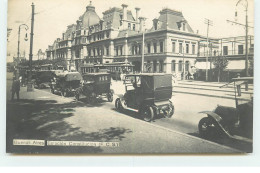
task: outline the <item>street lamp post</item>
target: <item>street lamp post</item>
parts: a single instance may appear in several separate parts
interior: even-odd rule
[[[141,69],[142,74],[144,71],[144,56],[145,42],[145,34],[146,30],[145,28],[142,34],[142,56]]]
[[[245,27],[245,48],[246,46],[245,55],[246,58],[245,63],[245,76],[249,76],[248,71],[248,30],[249,26],[251,28],[255,28],[253,27],[248,25],[248,1],[246,0],[244,0],[246,3],[247,4],[241,4],[244,6],[246,14],[245,20],[245,24],[239,23],[235,21],[233,21],[227,20],[227,22]],[[240,0],[239,0],[236,5],[236,7],[240,4],[243,0]],[[246,91],[248,90],[248,85],[247,83],[245,87]],[[237,10],[235,13],[235,17],[237,17]]]
[[[182,72],[182,80],[185,80],[185,60],[184,57],[185,59],[184,54],[185,56],[184,52],[185,54],[184,50],[185,52],[184,48],[185,47],[182,48],[183,52],[183,58],[182,67],[183,65]]]
[[[141,70],[142,74],[144,71],[144,49],[145,45],[144,47],[145,42],[144,44],[145,34],[145,30],[142,34],[142,57]]]
[[[20,26],[19,24],[18,37],[18,44],[17,57],[19,62],[20,56],[20,35],[21,27],[24,26],[26,31],[30,28],[25,24],[21,24]],[[27,32],[24,39],[25,39],[26,42],[28,40],[27,36]]]

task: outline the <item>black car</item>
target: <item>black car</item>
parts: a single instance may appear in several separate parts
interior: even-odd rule
[[[136,74],[126,75],[124,80],[125,90],[126,90],[125,94],[116,99],[115,106],[117,110],[122,111],[125,109],[132,111],[138,112],[142,116],[145,121],[149,121],[153,120],[156,115],[162,115],[168,118],[172,117],[174,113],[174,106],[170,100],[172,96],[172,74],[151,73],[143,74]]]

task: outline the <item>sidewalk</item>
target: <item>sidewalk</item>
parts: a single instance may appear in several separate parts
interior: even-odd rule
[[[104,102],[96,105],[91,105],[81,102],[75,102],[73,98],[65,98],[60,96],[54,95],[47,91],[34,89],[34,92],[27,92],[25,87],[22,87],[20,93],[22,100],[18,102],[7,102],[7,150],[19,153],[44,153],[48,152],[55,153],[109,153],[118,154],[122,153],[135,154],[154,154],[159,153],[163,154],[176,153],[239,153],[237,150],[172,130],[150,123],[145,122],[139,119],[116,112],[113,108],[115,103]],[[92,141],[115,142],[119,142],[119,147],[95,147],[91,146],[79,147],[66,147],[62,146],[58,147],[46,146],[41,148],[24,146],[12,146],[12,140],[15,139],[34,139],[64,141]],[[120,85],[114,85],[118,87]]]
[[[234,99],[235,97],[234,87],[233,84],[230,84],[224,87],[220,87],[222,86],[226,84],[226,83],[209,82],[197,81],[189,80],[185,80],[183,81],[179,81],[174,85],[173,92],[176,93],[191,94],[205,96],[212,97],[216,97],[230,99]],[[250,100],[250,99],[253,94],[253,85],[251,84],[249,84],[249,90],[247,91],[246,92],[243,86],[241,89],[242,96],[241,100],[245,100],[246,101]]]

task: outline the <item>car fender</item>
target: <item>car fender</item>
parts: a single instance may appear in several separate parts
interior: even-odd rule
[[[227,135],[230,137],[232,137],[232,135],[223,127],[222,122],[221,124],[222,119],[219,115],[214,112],[210,111],[205,111],[201,112],[198,113],[201,113],[209,115],[207,116],[213,118],[217,123],[222,131]]]
[[[222,118],[217,114],[211,111],[203,111],[198,113],[206,114],[211,117],[219,123],[222,121]]]

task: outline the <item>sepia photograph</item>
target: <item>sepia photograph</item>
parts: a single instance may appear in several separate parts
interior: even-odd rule
[[[44,154],[133,155],[198,154],[241,154],[254,153],[253,127],[254,71],[254,0],[138,0],[26,0],[8,0],[7,15],[6,94],[6,153],[21,154]]]

